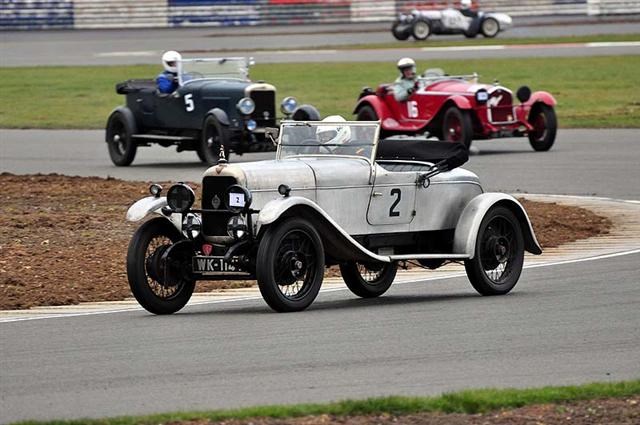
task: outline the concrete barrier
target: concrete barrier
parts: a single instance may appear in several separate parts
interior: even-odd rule
[[[390,21],[398,14],[415,8],[430,9],[458,5],[457,1],[436,0],[432,1],[420,0],[208,0],[51,0],[0,0],[0,30],[80,29],[93,28],[126,28],[204,26],[232,26],[319,23],[378,22]],[[505,12],[515,16],[557,15],[564,14],[592,16],[601,15],[640,14],[640,0],[525,0],[521,1],[507,0],[476,0],[475,5],[481,9]]]

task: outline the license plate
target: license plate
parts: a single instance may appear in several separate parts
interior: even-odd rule
[[[224,257],[220,256],[194,256],[192,262],[193,272],[203,274],[227,272],[235,272],[239,270],[235,265],[228,263],[224,261]]]

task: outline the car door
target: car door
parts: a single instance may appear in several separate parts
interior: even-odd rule
[[[408,227],[415,215],[415,205],[416,187],[417,172],[395,172],[389,171],[377,165],[373,189],[371,193],[367,214],[367,220],[370,225],[401,225],[396,229],[400,231]]]
[[[160,127],[165,128],[177,129],[186,128],[198,128],[201,123],[202,119],[197,119],[198,116],[202,116],[202,111],[198,110],[201,103],[198,98],[198,91],[193,88],[189,84],[179,88],[173,94],[163,95],[158,95],[155,99],[155,107],[156,119]]]

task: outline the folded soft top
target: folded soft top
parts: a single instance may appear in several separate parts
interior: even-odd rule
[[[456,168],[468,161],[468,150],[463,144],[453,142],[431,141],[421,138],[415,138],[400,137],[396,138],[390,138],[379,141],[377,151],[376,160],[399,160],[418,161],[434,163],[446,161],[448,171],[449,170]]]

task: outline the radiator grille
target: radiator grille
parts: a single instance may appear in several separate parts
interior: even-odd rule
[[[203,179],[202,209],[226,209],[227,205],[226,192],[228,187],[237,183],[235,177],[223,176],[208,176]],[[227,236],[226,225],[230,218],[234,214],[228,213],[203,213],[203,234],[210,236]],[[214,208],[214,199],[217,195],[217,200],[218,208]]]
[[[275,91],[256,90],[251,92],[250,96],[255,103],[255,110],[251,117],[254,119],[259,127],[270,126],[275,126],[276,111],[275,110]]]
[[[512,96],[509,92],[502,90],[495,90],[490,97],[488,103],[491,109],[491,122],[510,122],[514,120],[513,113],[513,107]]]

